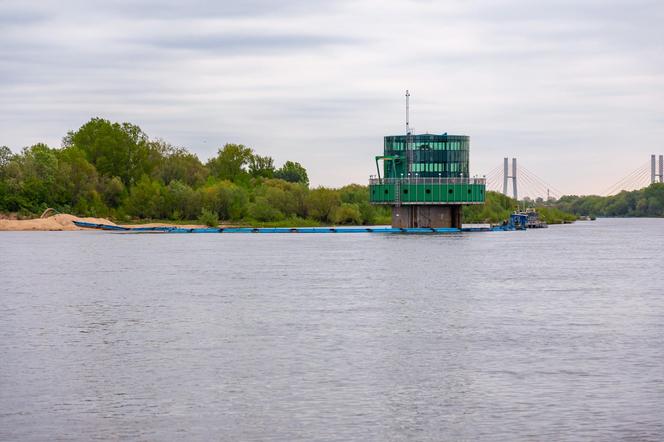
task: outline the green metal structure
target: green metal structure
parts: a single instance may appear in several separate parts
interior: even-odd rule
[[[451,179],[443,178],[381,179],[371,178],[370,183],[370,201],[374,204],[431,204],[435,205],[440,204],[483,204],[485,200],[485,183],[483,179]]]
[[[422,177],[467,178],[469,173],[469,137],[443,134],[441,135],[423,134],[421,135],[408,135],[386,136],[384,140],[384,155],[376,158],[390,161],[384,161],[384,178]]]
[[[469,178],[469,136],[424,134],[416,135],[410,134],[384,137],[384,154],[376,157],[377,176],[372,176],[369,183],[371,204],[393,205],[392,227],[410,228],[427,227],[461,227],[461,206],[471,204],[483,204],[485,200],[486,182],[484,178]],[[382,175],[380,164],[382,160]]]

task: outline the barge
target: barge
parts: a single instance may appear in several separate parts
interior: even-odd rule
[[[527,216],[520,214],[512,214],[508,222],[498,226],[449,228],[431,228],[427,227],[415,228],[383,227],[385,226],[369,227],[356,226],[351,227],[229,227],[184,228],[175,226],[141,227],[129,227],[110,224],[99,224],[81,221],[73,221],[77,227],[117,233],[237,233],[278,233],[282,234],[331,233],[372,233],[395,234],[446,234],[468,232],[483,232],[525,230],[527,225]]]

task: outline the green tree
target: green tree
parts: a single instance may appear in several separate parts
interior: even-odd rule
[[[165,217],[164,212],[163,186],[157,181],[152,180],[145,174],[131,189],[125,205],[126,209],[129,214],[139,218],[149,218],[156,219]]]
[[[333,222],[336,224],[347,224],[358,225],[362,224],[362,216],[358,205],[351,203],[343,203],[338,207],[334,210],[333,217]]]
[[[100,186],[98,174],[96,168],[90,163],[87,160],[84,153],[79,149],[75,147],[71,147],[56,151],[58,164],[55,182],[52,190],[57,197],[59,204],[70,206],[76,206],[81,198],[91,199],[96,203],[96,197],[92,197],[92,193],[98,191]],[[103,211],[99,204],[97,204],[97,210]]]
[[[256,188],[256,194],[265,196],[270,204],[289,217],[297,216],[302,218],[306,217],[306,200],[309,190],[305,184],[288,182],[280,179],[273,179],[269,180],[264,180],[261,186]]]
[[[269,202],[265,197],[258,197],[255,202],[250,204],[248,212],[249,217],[255,220],[264,222],[280,220],[284,218],[284,214],[272,205]]]
[[[164,211],[167,216],[172,219],[195,219],[201,213],[202,207],[201,195],[188,185],[180,181],[176,180],[171,182],[164,188]]]
[[[2,178],[4,169],[8,165],[11,160],[13,156],[12,151],[6,146],[0,146],[0,178]]]
[[[10,187],[7,181],[6,177],[7,173],[6,170],[13,156],[11,150],[6,146],[0,146],[0,211],[10,211]]]
[[[117,208],[121,205],[122,201],[126,195],[126,188],[119,177],[102,177],[99,179],[98,190],[104,202],[110,207]]]
[[[274,175],[275,170],[274,166],[274,162],[272,158],[268,156],[262,156],[253,154],[249,160],[249,165],[248,169],[251,176],[255,177],[272,178]]]
[[[241,144],[226,144],[223,148],[219,149],[217,156],[208,161],[207,166],[213,176],[222,180],[226,180],[234,182],[239,180],[243,176],[247,174],[246,168],[253,156],[253,150]]]
[[[197,156],[182,148],[175,147],[161,140],[149,143],[151,153],[152,169],[152,177],[160,180],[166,185],[176,180],[193,187],[198,187],[204,183],[209,173],[207,168],[202,164]]]
[[[274,174],[275,178],[278,178],[290,182],[298,183],[309,184],[309,180],[306,169],[298,162],[286,161],[282,167],[276,170]]]
[[[56,178],[58,170],[58,159],[55,150],[50,148],[44,144],[40,143],[33,146],[23,149],[22,154],[17,158],[15,172],[17,173],[15,177],[18,185],[18,190],[23,198],[22,208],[32,212],[37,212],[49,206],[56,205]]]
[[[333,217],[335,211],[341,204],[341,199],[338,192],[332,189],[320,187],[310,191],[306,199],[307,214],[311,217],[322,222],[334,222]]]
[[[106,176],[115,176],[120,177],[125,185],[131,184],[144,174],[150,174],[148,159],[149,155],[148,138],[138,126],[128,123],[112,123],[107,120],[99,118],[93,118],[75,132],[69,132],[62,142],[65,147],[77,147],[84,152],[88,161],[94,165],[99,173]]]
[[[355,205],[360,212],[360,219],[359,223],[366,225],[373,225],[380,222],[387,223],[390,216],[390,208],[387,206],[378,206],[370,204],[369,199],[369,187],[356,184],[350,184],[339,189],[340,196],[342,203]]]
[[[220,181],[201,189],[201,198],[203,207],[215,213],[223,220],[238,220],[243,218],[246,213],[248,204],[248,196],[246,191],[235,184],[228,181]]]
[[[219,218],[216,213],[206,209],[202,209],[201,213],[198,219],[199,223],[203,224],[209,227],[219,227]]]

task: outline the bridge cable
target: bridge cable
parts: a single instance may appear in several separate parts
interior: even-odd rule
[[[541,179],[536,176],[526,168],[522,167],[521,166],[522,172],[521,176],[525,179],[530,181],[535,188],[536,192],[540,193],[542,196],[546,196],[547,192],[554,197],[559,196],[559,192],[553,188]]]
[[[605,189],[601,193],[601,195],[607,196],[612,194],[616,192],[625,182],[629,180],[635,176],[640,175],[645,169],[646,173],[648,171],[649,161],[647,161],[641,165],[637,168],[621,179]]]
[[[564,193],[559,190],[540,177],[532,171],[522,165],[521,164],[520,169],[528,174],[534,179],[540,183],[547,189],[553,192],[550,193],[555,193],[559,195],[563,195]]]

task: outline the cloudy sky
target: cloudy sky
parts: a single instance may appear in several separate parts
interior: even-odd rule
[[[94,116],[139,124],[148,135],[188,148],[205,160],[226,142],[240,142],[274,158],[278,164],[288,159],[299,161],[308,169],[313,185],[340,185],[352,182],[364,183],[375,168],[372,157],[382,152],[382,136],[404,132],[404,90],[412,90],[412,125],[417,132],[465,134],[471,137],[471,174],[485,174],[501,163],[503,156],[517,156],[522,164],[566,194],[599,192],[647,161],[651,153],[664,153],[664,2],[660,0],[510,0],[368,1],[268,0],[28,1],[0,0],[0,142],[14,150],[41,141],[59,147],[63,135]]]

